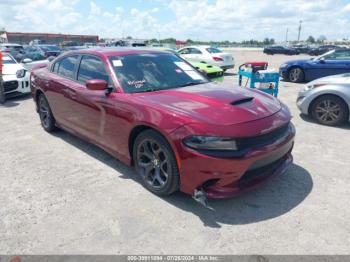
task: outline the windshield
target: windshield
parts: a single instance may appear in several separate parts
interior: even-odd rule
[[[318,60],[335,52],[335,50],[330,50],[332,51],[329,51],[317,57],[311,59],[314,60]]]
[[[115,73],[124,91],[130,93],[153,91],[176,88],[191,85],[195,85],[208,82],[208,80],[195,69],[176,55],[168,53],[162,53],[154,54],[136,54],[117,57],[117,56],[109,57],[110,61],[114,68]]]
[[[222,53],[222,51],[216,48],[206,48],[206,50],[210,53]]]
[[[3,64],[16,64],[16,61],[11,57],[7,55],[4,55],[2,61],[3,59]]]

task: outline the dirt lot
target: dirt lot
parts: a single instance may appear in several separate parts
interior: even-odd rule
[[[188,196],[179,193],[167,198],[160,198],[143,189],[133,171],[96,147],[62,131],[52,135],[45,133],[41,127],[31,97],[26,97],[9,100],[0,110],[0,227],[0,254],[24,253],[29,254],[187,254],[191,253],[202,254],[350,254],[350,211],[349,207],[350,185],[350,124],[340,127],[327,127],[316,124],[309,119],[299,115],[295,102],[300,85],[281,82],[280,99],[288,105],[293,113],[297,134],[294,152],[295,163],[286,174],[271,180],[264,186],[238,198],[209,202],[217,211],[210,211],[198,205]],[[265,60],[277,68],[284,61],[302,56],[289,57],[280,55],[266,56],[257,51],[233,51],[237,65],[250,60]],[[226,75],[225,83],[229,85],[237,83],[236,69]]]

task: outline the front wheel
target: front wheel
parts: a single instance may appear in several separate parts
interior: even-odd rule
[[[321,124],[325,125],[334,126],[339,125],[345,122],[347,118],[349,112],[347,106],[344,101],[340,98],[336,96],[332,95],[325,95],[318,98],[312,103],[311,110],[312,117]]]
[[[56,131],[55,120],[48,102],[44,94],[40,94],[38,98],[38,103],[39,113],[41,124],[45,131],[50,132]]]
[[[133,151],[133,158],[136,171],[141,176],[144,186],[149,190],[157,195],[163,196],[172,194],[179,189],[179,174],[176,160],[172,150],[169,144],[163,136],[153,130],[146,130],[139,135],[134,142]]]
[[[304,73],[302,69],[298,67],[295,67],[289,70],[289,72],[288,77],[289,75],[289,80],[294,83],[299,83],[303,81],[304,79]]]

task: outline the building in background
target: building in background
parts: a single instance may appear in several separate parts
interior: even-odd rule
[[[31,42],[46,44],[56,44],[73,43],[76,45],[82,45],[85,43],[91,43],[95,44],[99,42],[99,37],[95,35],[80,35],[62,34],[40,33],[34,33],[12,32],[4,32],[0,36],[0,38],[3,42],[23,44],[28,44]]]

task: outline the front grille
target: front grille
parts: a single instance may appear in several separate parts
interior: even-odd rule
[[[18,81],[8,81],[3,83],[4,91],[4,92],[8,92],[16,90],[18,87]]]
[[[287,124],[282,126],[266,134],[261,135],[253,137],[241,138],[237,138],[236,140],[237,146],[239,150],[243,150],[249,148],[266,145],[271,143],[277,140],[285,135],[290,127],[290,123]]]
[[[247,171],[243,176],[239,179],[238,184],[239,187],[243,188],[255,180],[259,179],[263,179],[265,177],[269,175],[281,164],[287,159],[288,153],[283,156],[277,160],[269,164],[259,168],[252,170]]]
[[[219,77],[223,76],[223,72],[217,72],[213,73],[208,73],[207,76],[208,78],[212,78]]]

